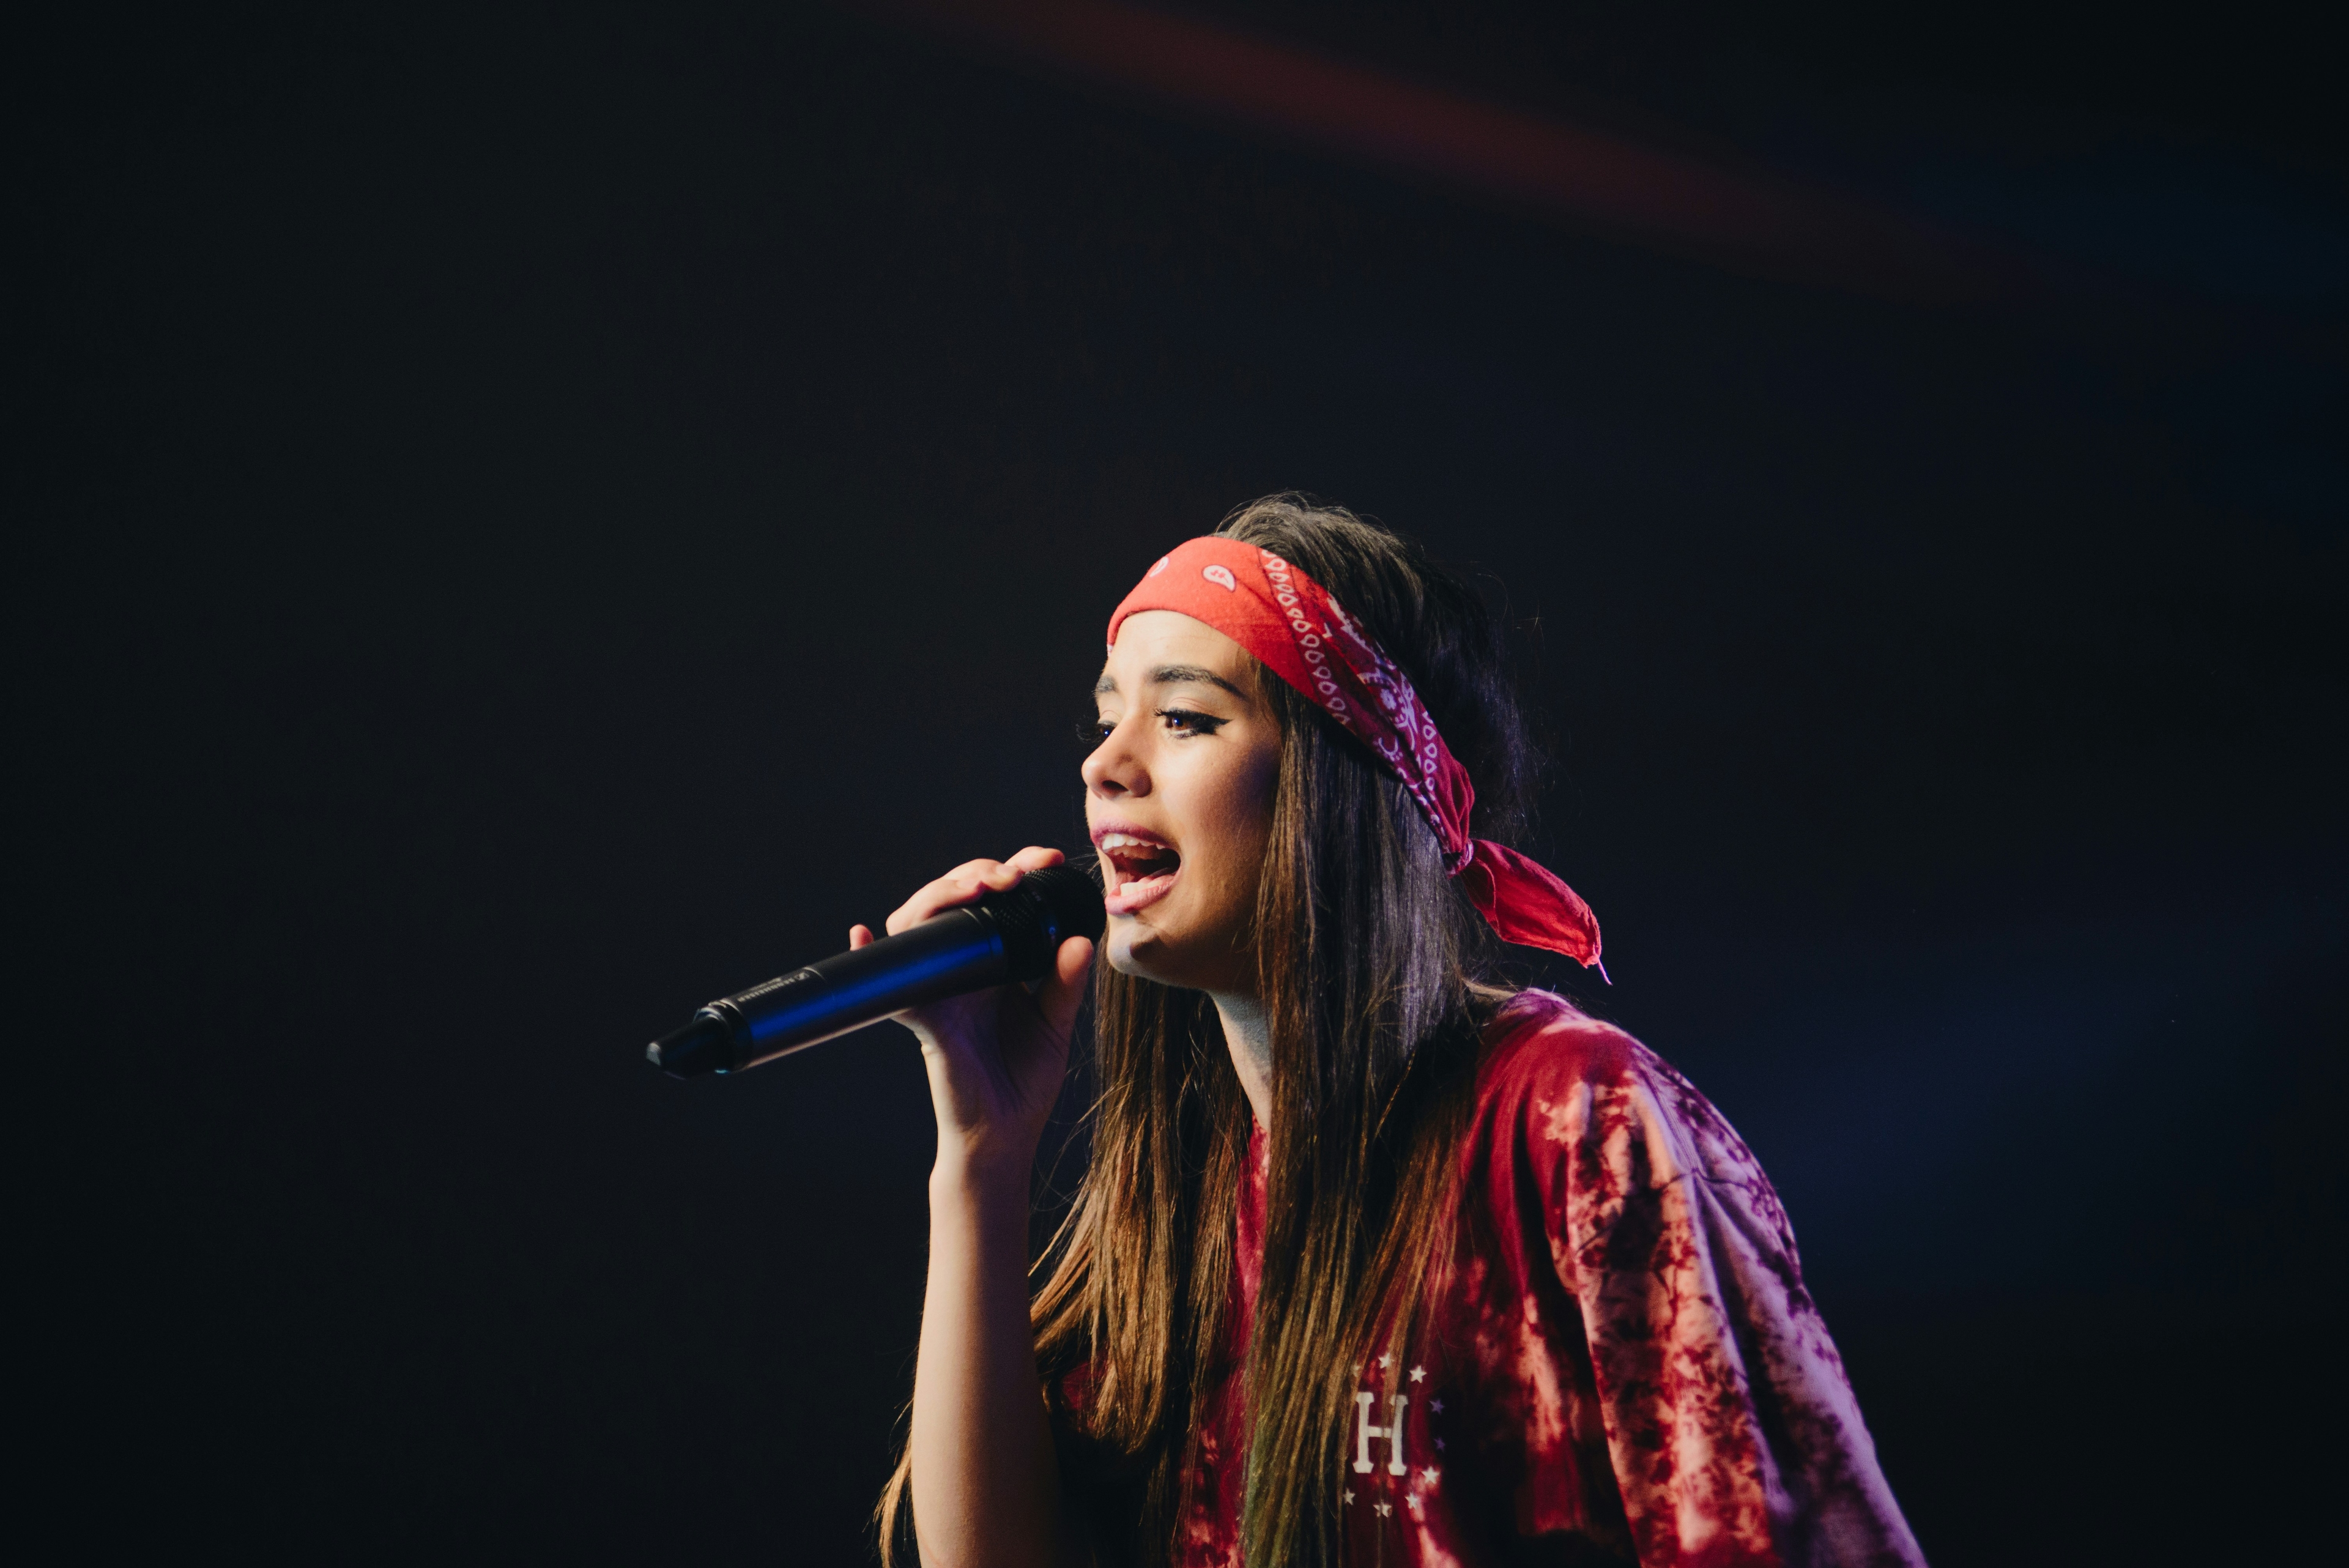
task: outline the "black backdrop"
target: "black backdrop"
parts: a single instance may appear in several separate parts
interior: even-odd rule
[[[1267,10],[1288,38],[1545,106],[1661,125],[1968,223],[2072,283],[1998,302],[1912,305],[1671,255],[1014,64],[971,43],[824,9],[684,20],[559,10],[182,21],[94,13],[28,47],[18,195],[31,263],[12,405],[23,1057],[23,1293],[47,1313],[25,1362],[57,1538],[98,1555],[136,1540],[256,1558],[855,1562],[911,1376],[930,1130],[914,1046],[890,1026],[730,1082],[670,1083],[638,1053],[698,1002],[822,952],[955,860],[1080,837],[1075,735],[1106,609],[1155,554],[1258,493],[1294,486],[1381,515],[1477,571],[1519,622],[1557,758],[1542,848],[1606,920],[1613,988],[1581,993],[1692,1074],[1748,1137],[1781,1185],[1895,1484],[1939,1563],[2244,1560],[2310,1531],[2336,1480],[2341,1075],[2342,202],[2292,38],[2132,41],[2135,78],[2095,70],[2089,12],[2013,57],[1948,21],[1940,51],[1808,18],[1775,42],[1702,8],[1541,19],[1485,5],[1454,28],[1405,6]]]

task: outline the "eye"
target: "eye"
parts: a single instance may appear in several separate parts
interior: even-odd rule
[[[1096,747],[1107,739],[1115,727],[1115,722],[1106,718],[1089,718],[1079,721],[1075,728],[1076,737],[1088,748]]]
[[[1174,733],[1186,735],[1211,735],[1227,721],[1219,717],[1188,710],[1169,709],[1158,711],[1157,715]]]

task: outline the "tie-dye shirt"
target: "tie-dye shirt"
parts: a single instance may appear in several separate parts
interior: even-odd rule
[[[1462,1203],[1451,1263],[1437,1281],[1428,1331],[1360,1367],[1356,1411],[1337,1464],[1349,1563],[1448,1568],[1538,1561],[1563,1564],[1635,1561],[1645,1568],[1922,1564],[1922,1557],[1882,1476],[1837,1353],[1802,1280],[1793,1233],[1771,1185],[1745,1145],[1694,1086],[1633,1039],[1543,992],[1517,996],[1493,1023],[1462,1162]],[[1174,1557],[1186,1568],[1236,1568],[1247,1426],[1237,1374],[1210,1399],[1195,1435]],[[1259,1128],[1238,1202],[1236,1303],[1244,1336],[1261,1272],[1267,1148]]]

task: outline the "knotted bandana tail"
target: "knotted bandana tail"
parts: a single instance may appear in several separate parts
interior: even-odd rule
[[[1475,794],[1465,769],[1454,757],[1404,674],[1321,586],[1280,556],[1226,536],[1190,539],[1159,560],[1112,613],[1107,632],[1111,649],[1127,616],[1161,608],[1185,614],[1228,636],[1371,750],[1407,789],[1437,836],[1473,904],[1503,940],[1563,953],[1588,966],[1599,965],[1600,930],[1588,905],[1553,872],[1503,845],[1468,836]]]

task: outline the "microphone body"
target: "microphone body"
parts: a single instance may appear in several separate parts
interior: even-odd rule
[[[1098,940],[1107,923],[1102,893],[1087,873],[1066,866],[1032,872],[1009,892],[988,892],[976,904],[949,910],[903,931],[709,1003],[685,1026],[646,1047],[647,1059],[678,1078],[741,1071],[860,1028],[906,1008],[1009,982],[1037,981],[1050,973],[1061,942],[1076,935]]]

